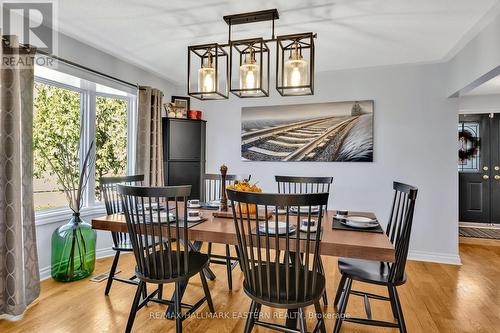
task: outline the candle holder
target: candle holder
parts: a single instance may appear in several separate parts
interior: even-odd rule
[[[226,191],[226,178],[228,167],[224,164],[220,167],[221,177],[221,196],[220,211],[227,212],[228,210],[227,198]]]

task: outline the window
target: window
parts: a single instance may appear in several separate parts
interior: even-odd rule
[[[478,172],[480,163],[480,124],[477,122],[460,122],[458,126],[458,135],[459,139],[458,144],[458,155],[459,159],[458,164],[458,172]]]
[[[64,145],[73,156],[71,160],[78,164],[78,146],[80,138],[80,110],[81,94],[77,91],[58,87],[42,83],[36,82],[34,88],[33,150],[34,160],[34,181],[33,185],[35,210],[40,210],[66,206],[66,198],[51,167],[47,162],[45,156],[56,156],[60,145]],[[61,167],[55,164],[54,167]]]
[[[84,207],[91,207],[100,201],[99,181],[102,176],[123,175],[131,172],[133,164],[131,156],[133,141],[131,133],[134,133],[136,95],[131,92],[131,88],[121,90],[114,87],[91,81],[43,67],[35,67],[34,115],[33,130],[34,167],[34,199],[37,216],[54,208],[67,208],[67,199],[52,168],[62,168],[55,163],[51,164],[47,162],[47,156],[53,157],[60,153],[62,146],[70,156],[76,167],[81,167],[78,157],[78,148],[85,153],[93,139],[95,144],[95,160],[93,174],[84,194]]]
[[[113,176],[126,174],[127,153],[127,104],[126,100],[118,98],[112,98],[104,96],[97,96],[96,101],[96,138],[95,187],[95,192],[96,200],[101,201],[100,191],[99,187],[100,183],[100,178],[104,176]]]

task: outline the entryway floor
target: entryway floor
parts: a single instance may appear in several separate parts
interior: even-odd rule
[[[484,238],[487,239],[499,239],[500,241],[500,229],[496,228],[477,227],[467,226],[460,226],[459,229],[459,236],[462,237]]]

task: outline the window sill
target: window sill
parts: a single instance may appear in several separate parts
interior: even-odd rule
[[[42,211],[35,212],[35,226],[37,226],[68,221],[71,217],[73,212],[68,208],[55,208]],[[81,209],[81,217],[85,220],[84,218],[99,215],[106,215],[106,210],[104,204],[100,203]]]

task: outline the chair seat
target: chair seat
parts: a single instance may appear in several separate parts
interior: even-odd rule
[[[164,261],[163,270],[161,268],[161,251],[157,251],[149,256],[149,266],[152,271],[148,274],[142,274],[136,269],[136,274],[139,279],[143,281],[157,284],[160,283],[168,283],[187,278],[199,273],[202,269],[208,265],[209,259],[208,255],[198,252],[188,252],[188,269],[186,273],[184,270],[184,260],[185,252],[182,250],[179,256],[180,260],[180,271],[178,270],[176,250],[171,252],[170,260],[169,260],[167,250],[163,250]],[[172,262],[172,270],[170,271],[168,261]],[[153,267],[157,268],[157,275],[155,275]]]
[[[344,258],[339,258],[338,265],[340,271],[342,275],[346,275],[354,280],[381,285],[389,285],[387,284],[399,285],[404,284],[406,280],[406,274],[404,274],[403,279],[395,283],[389,283],[389,263],[385,262],[358,259]]]
[[[249,288],[247,284],[251,282],[245,279],[244,284],[244,291],[254,300],[258,303],[269,306],[280,308],[289,308],[304,307],[313,304],[319,300],[324,292],[325,288],[325,277],[322,273],[317,273],[316,287],[312,290],[312,282],[313,272],[309,270],[308,277],[308,291],[306,296],[306,287],[299,288],[297,298],[295,287],[295,266],[289,266],[289,284],[288,301],[286,298],[287,293],[286,286],[286,267],[283,263],[279,265],[280,272],[280,282],[279,289],[276,283],[276,266],[272,264],[269,271],[271,278],[271,285],[269,289],[267,277],[268,265],[260,266],[262,281],[262,289],[258,289],[259,280],[258,276],[259,272],[259,268],[255,268],[255,274],[257,282],[256,291],[250,291],[254,288]],[[305,271],[301,267],[299,274],[299,285],[304,287]],[[250,271],[250,275],[254,274]],[[270,289],[270,298],[269,296]]]

